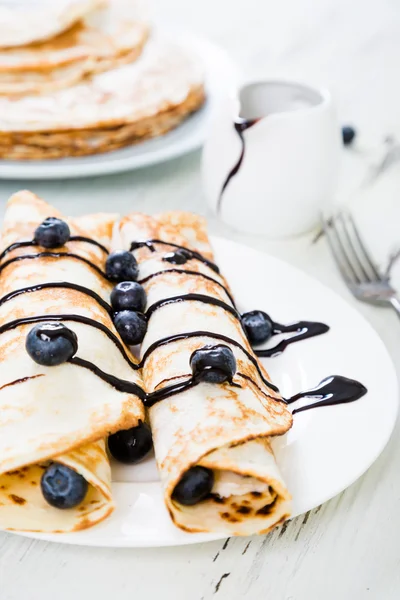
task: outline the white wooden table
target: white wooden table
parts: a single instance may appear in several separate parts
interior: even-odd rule
[[[176,548],[134,550],[96,549],[44,543],[0,532],[0,600],[60,600],[141,598],[170,600],[234,599],[315,600],[392,600],[400,598],[400,440],[398,427],[385,451],[367,473],[343,494],[266,536]],[[360,190],[358,185],[370,163],[375,163],[380,142],[386,135],[400,136],[400,35],[400,10],[396,1],[368,0],[280,0],[204,0],[195,3],[182,0],[158,0],[155,7],[159,14],[182,23],[224,45],[245,69],[247,76],[290,76],[330,87],[336,96],[341,122],[354,122],[362,133],[359,149],[345,155],[340,200],[350,200],[378,257],[382,261],[391,244],[400,239],[400,166],[394,167],[376,182]],[[152,213],[160,210],[184,208],[208,215],[212,231],[270,252],[302,268],[353,302],[339,278],[323,240],[312,246],[310,235],[290,242],[273,242],[237,234],[220,225],[207,211],[202,193],[199,169],[199,152],[183,158],[154,168],[115,176],[77,181],[23,183],[68,214],[113,210],[123,213],[134,209]],[[400,324],[393,312],[357,305],[383,338],[400,370]],[[8,196],[22,186],[17,182],[0,182],[1,211]],[[387,232],[382,242],[377,234],[385,227]]]

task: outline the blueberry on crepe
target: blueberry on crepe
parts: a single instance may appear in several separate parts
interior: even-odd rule
[[[210,493],[212,489],[214,481],[214,476],[212,470],[199,466],[194,466],[185,472],[173,491],[172,499],[180,504],[187,506],[195,505],[205,499]]]
[[[26,340],[26,349],[30,357],[37,363],[44,366],[56,366],[66,362],[76,353],[78,345],[76,334],[71,330],[61,323],[50,323],[42,323],[32,328],[28,334]]]
[[[144,288],[138,283],[134,281],[124,281],[117,284],[113,289],[110,297],[112,308],[116,311],[129,310],[143,313],[146,306],[146,294]]]
[[[146,318],[143,314],[129,310],[123,310],[114,314],[114,324],[124,343],[128,345],[136,345],[142,342],[146,333],[147,327],[147,322]]]
[[[125,281],[136,281],[138,274],[138,267],[136,259],[130,251],[119,250],[111,253],[108,257],[106,263],[106,276],[112,281],[116,281],[120,282]]]
[[[261,344],[267,341],[273,335],[273,323],[270,317],[264,312],[260,310],[253,310],[242,315],[242,323],[250,343],[253,345]]]
[[[62,246],[70,239],[70,230],[68,224],[64,221],[58,218],[52,217],[48,217],[43,222],[35,231],[34,238],[35,243],[41,246],[49,249]]]
[[[61,509],[68,509],[78,506],[84,499],[88,490],[88,484],[84,477],[72,469],[64,465],[54,462],[45,471],[41,479],[41,488],[44,498],[51,506]]]
[[[164,261],[169,262],[173,264],[185,264],[192,256],[190,252],[184,249],[179,249],[175,251],[167,253],[163,258]]]
[[[145,422],[141,422],[138,426],[127,430],[123,430],[109,436],[108,441],[108,447],[111,454],[115,459],[122,463],[130,464],[134,464],[142,460],[150,451],[153,445],[150,427]]]
[[[236,360],[232,351],[229,347],[221,344],[214,346],[206,346],[195,351],[190,358],[190,362],[193,374],[193,378],[197,381],[202,381],[210,383],[223,383],[227,381],[231,381],[236,371]]]

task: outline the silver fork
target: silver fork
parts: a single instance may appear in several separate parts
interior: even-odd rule
[[[328,219],[322,219],[322,225],[335,261],[344,280],[352,294],[359,300],[369,303],[393,308],[400,318],[400,302],[395,289],[391,286],[389,277],[380,273],[373,261],[361,237],[351,214],[347,212],[341,212]]]

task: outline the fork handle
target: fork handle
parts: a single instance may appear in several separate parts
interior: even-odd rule
[[[396,312],[399,318],[400,318],[400,299],[398,298],[399,297],[393,296],[390,300],[391,305]]]

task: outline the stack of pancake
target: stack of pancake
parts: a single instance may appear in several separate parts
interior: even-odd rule
[[[205,96],[201,64],[183,48],[154,34],[135,0],[35,0],[34,4],[26,0],[0,0],[0,157],[8,159],[45,159],[87,155],[113,150],[169,131],[202,105]]]

